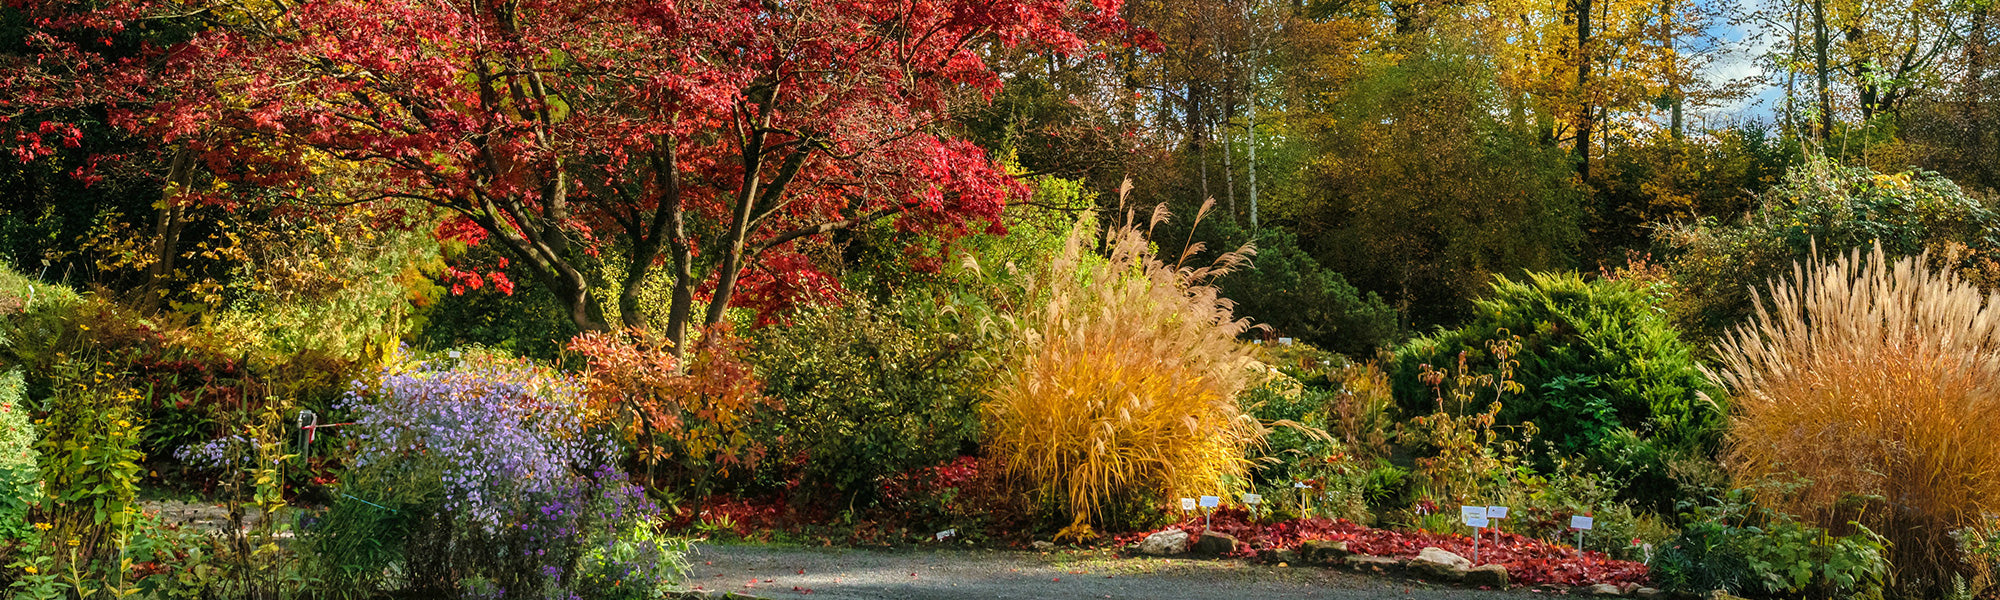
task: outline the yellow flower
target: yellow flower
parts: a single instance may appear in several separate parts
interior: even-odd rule
[[[120,420],[115,423],[120,427],[130,427],[129,421],[125,420]]]
[[[72,538],[68,540],[67,544],[72,547],[76,547],[80,545],[80,540],[76,538]]]
[[[38,573],[37,566],[30,565],[25,567],[25,571],[29,574],[34,574]]]
[[[44,522],[40,523],[35,523],[34,526],[37,530],[47,531],[53,528],[52,524]]]

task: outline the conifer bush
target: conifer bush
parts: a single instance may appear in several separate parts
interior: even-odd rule
[[[1666,466],[1675,458],[1711,456],[1720,443],[1725,414],[1720,395],[1698,368],[1693,346],[1684,340],[1659,309],[1660,287],[1626,279],[1588,279],[1575,272],[1529,273],[1524,280],[1496,277],[1491,297],[1476,303],[1477,316],[1467,325],[1414,340],[1398,350],[1393,380],[1400,403],[1412,415],[1429,411],[1433,393],[1422,379],[1423,365],[1443,366],[1464,359],[1475,374],[1492,374],[1502,370],[1490,349],[1491,342],[1518,336],[1521,346],[1510,376],[1524,388],[1507,399],[1497,416],[1502,424],[1535,423],[1538,431],[1538,467],[1547,472],[1562,457],[1581,458],[1591,467],[1625,483],[1625,497],[1649,504],[1660,513],[1670,512],[1679,487]]]
[[[982,415],[988,451],[1010,480],[1066,513],[1073,532],[1086,532],[1090,524],[1117,528],[1124,508],[1182,496],[1223,494],[1228,481],[1243,483],[1245,447],[1258,441],[1259,426],[1239,409],[1236,396],[1259,376],[1248,348],[1236,339],[1252,325],[1232,316],[1232,305],[1207,282],[1246,263],[1251,247],[1224,255],[1208,267],[1194,268],[1167,262],[1154,253],[1147,232],[1129,221],[1102,237],[1103,255],[1091,252],[1095,229],[1086,218],[1067,238],[1062,252],[1029,286],[1028,310],[1015,319],[1021,336],[1009,370],[997,377]],[[1168,218],[1162,207],[1154,211],[1153,226]]]
[[[1737,408],[1728,443],[1728,465],[1740,482],[1798,478],[1806,482],[1800,491],[1759,499],[1831,530],[1846,530],[1855,521],[1887,536],[1896,585],[1904,592],[1940,598],[1959,578],[1978,575],[1952,532],[1983,526],[1983,516],[2000,510],[2000,400],[2000,296],[1987,296],[1953,272],[1930,270],[1923,256],[1889,260],[1879,245],[1867,255],[1855,250],[1833,259],[1813,258],[1755,300],[1756,317],[1732,330],[1717,347],[1722,362],[1712,375],[1732,390]]]

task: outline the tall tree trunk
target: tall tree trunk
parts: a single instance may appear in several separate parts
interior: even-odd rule
[[[1783,117],[1786,135],[1796,138],[1799,134],[1799,127],[1797,109],[1797,95],[1796,84],[1798,68],[1788,65],[1786,69],[1784,111]],[[1797,3],[1791,3],[1790,12],[1790,27],[1788,35],[1791,46],[1790,55],[1791,65],[1797,65],[1802,58],[1803,50],[1800,41],[1802,28],[1800,10]]]
[[[1825,0],[1813,0],[1812,16],[1814,24],[1815,56],[1815,65],[1819,112],[1819,122],[1816,133],[1817,141],[1824,145],[1830,134],[1833,124],[1832,102],[1830,81],[1831,73],[1829,49],[1830,43],[1826,14]]]
[[[1234,111],[1232,106],[1225,114],[1222,120],[1222,126],[1217,129],[1220,133],[1220,141],[1223,148],[1225,189],[1226,188],[1227,207],[1232,223],[1237,217],[1237,207],[1234,180],[1233,150],[1230,138],[1228,111]]]
[[[735,203],[730,224],[724,236],[724,252],[717,268],[717,282],[703,324],[712,326],[721,322],[725,317],[729,302],[741,273],[754,204],[760,193],[763,146],[766,134],[752,131],[747,136],[743,148],[744,180]]]
[[[140,288],[141,293],[137,299],[141,312],[154,312],[163,305],[174,270],[178,253],[178,242],[185,225],[185,208],[176,196],[187,192],[192,183],[194,169],[192,151],[183,145],[172,150],[167,176],[168,187],[156,212],[151,250],[156,259],[148,266],[146,280]]]
[[[1684,123],[1683,119],[1684,95],[1681,83],[1680,63],[1677,51],[1677,41],[1678,35],[1674,0],[1663,0],[1661,4],[1661,17],[1664,30],[1664,42],[1668,66],[1666,75],[1668,83],[1667,90],[1670,113],[1670,129],[1673,140],[1684,139]]]
[[[1253,80],[1246,106],[1247,123],[1246,132],[1246,150],[1247,154],[1246,171],[1248,177],[1249,213],[1251,227],[1255,229],[1259,227],[1259,190],[1257,180],[1257,146],[1256,129],[1257,125],[1256,108],[1256,97]]]
[[[1261,58],[1261,44],[1257,36],[1258,29],[1253,25],[1246,30],[1250,61],[1242,68],[1247,77],[1243,88],[1245,92],[1247,175],[1250,224],[1253,230],[1259,228],[1259,191],[1257,177],[1258,166],[1257,149],[1258,62]],[[1245,23],[1254,23],[1251,4],[1245,3]]]
[[[1591,146],[1594,121],[1593,100],[1589,88],[1591,66],[1594,59],[1590,50],[1592,0],[1570,0],[1574,12],[1577,38],[1576,47],[1577,56],[1576,89],[1578,108],[1577,134],[1575,142],[1575,153],[1579,161],[1578,172],[1581,178],[1588,182],[1590,175]]]

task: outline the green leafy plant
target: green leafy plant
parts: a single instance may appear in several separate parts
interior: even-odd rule
[[[42,494],[40,473],[37,463],[39,455],[35,448],[39,435],[29,416],[30,407],[26,404],[24,379],[19,368],[0,373],[0,539],[13,540],[27,539],[30,530],[27,520],[30,508],[39,503]]]
[[[996,331],[970,323],[948,298],[917,296],[914,291],[882,303],[857,295],[846,297],[839,305],[803,308],[791,315],[788,324],[768,326],[757,333],[750,360],[765,383],[766,394],[783,405],[785,410],[760,424],[757,434],[779,454],[796,460],[770,466],[776,480],[798,479],[800,499],[844,506],[866,507],[877,501],[881,482],[894,475],[946,462],[972,447],[978,437],[978,407],[983,398],[981,387],[998,364]]]
[[[1677,488],[1667,471],[1666,462],[1680,456],[1710,457],[1720,446],[1724,412],[1718,389],[1700,371],[1692,350],[1661,312],[1657,286],[1637,279],[1587,279],[1577,273],[1531,273],[1521,282],[1501,276],[1493,284],[1493,296],[1476,303],[1477,316],[1470,324],[1413,341],[1397,351],[1394,378],[1398,399],[1406,410],[1425,409],[1433,400],[1421,366],[1448,363],[1462,355],[1470,372],[1493,375],[1505,370],[1521,388],[1494,417],[1501,424],[1533,423],[1543,443],[1531,446],[1541,470],[1552,468],[1554,457],[1583,456],[1590,466],[1631,482],[1624,493],[1668,513]],[[1498,358],[1486,345],[1519,336],[1516,364]]]
[[[1653,565],[1653,577],[1668,591],[1703,593],[1714,590],[1765,597],[1807,595],[1813,597],[1878,598],[1883,595],[1889,572],[1884,538],[1858,523],[1849,524],[1855,533],[1836,535],[1756,504],[1747,490],[1735,490],[1709,505],[1694,508],[1678,538],[1661,548]]]
[[[1792,166],[1781,182],[1758,197],[1756,207],[1746,220],[1726,225],[1714,219],[1681,221],[1658,229],[1654,240],[1667,251],[1677,294],[1671,305],[1673,319],[1701,339],[1716,338],[1755,312],[1749,289],[1790,273],[1793,262],[1809,258],[1817,251],[1843,252],[1880,243],[1887,257],[1913,256],[1930,250],[1935,266],[1948,268],[1981,285],[1992,286],[2000,272],[2000,214],[1939,173],[1917,170],[1886,174],[1824,156],[1809,156]]]
[[[1498,417],[1508,397],[1520,394],[1523,387],[1512,379],[1521,342],[1502,330],[1502,338],[1489,341],[1485,346],[1500,368],[1494,373],[1476,373],[1469,365],[1466,353],[1459,353],[1455,367],[1435,368],[1428,364],[1418,365],[1421,378],[1431,391],[1432,413],[1414,418],[1398,432],[1397,441],[1420,452],[1413,475],[1422,494],[1428,501],[1452,504],[1477,503],[1481,505],[1518,473],[1522,464],[1521,449],[1536,431],[1533,423],[1510,426],[1499,424]]]
[[[128,533],[138,509],[134,503],[143,455],[137,448],[142,426],[134,421],[132,406],[140,397],[139,392],[124,384],[118,373],[102,371],[103,363],[73,358],[58,365],[51,397],[46,403],[41,425],[45,434],[38,446],[47,495],[42,512],[55,527],[54,537],[80,540],[85,559],[108,556]]]

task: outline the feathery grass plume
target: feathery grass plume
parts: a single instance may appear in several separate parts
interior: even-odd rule
[[[1956,575],[1978,575],[1951,535],[1955,530],[1982,527],[1983,516],[2000,510],[2000,305],[2000,294],[1989,298],[1953,273],[1928,270],[1924,256],[1889,261],[1879,246],[1865,257],[1857,250],[1832,260],[1815,258],[1771,286],[1768,302],[1758,297],[1754,319],[1733,329],[1716,348],[1723,361],[1713,377],[1734,392],[1737,409],[1729,442],[1729,466],[1740,483],[1797,476],[1807,483],[1798,491],[1763,500],[1837,531],[1854,520],[1886,535],[1899,591],[1933,597],[1949,589]]]
[[[1263,373],[1238,337],[1253,326],[1232,316],[1232,304],[1206,283],[1245,264],[1254,250],[1249,245],[1200,268],[1182,266],[1197,249],[1189,249],[1174,263],[1165,263],[1153,252],[1147,233],[1128,219],[1126,225],[1108,230],[1102,241],[1103,255],[1091,251],[1094,219],[1084,218],[1070,234],[1059,257],[1029,281],[1029,310],[1015,321],[1022,335],[1010,369],[993,383],[983,412],[986,443],[1012,482],[1067,510],[1072,520],[1068,534],[1087,537],[1090,523],[1116,527],[1120,508],[1173,497],[1225,493],[1226,481],[1245,481],[1245,448],[1259,439],[1260,425],[1240,411],[1235,397]],[[1151,223],[1163,222],[1168,216],[1163,207],[1153,212]]]

